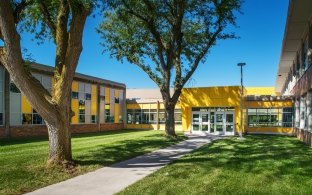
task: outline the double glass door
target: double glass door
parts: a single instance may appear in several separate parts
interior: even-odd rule
[[[192,130],[196,132],[197,130],[197,132],[202,131],[208,132],[209,130],[209,113],[207,112],[193,112],[192,125]]]
[[[217,111],[215,112],[192,112],[192,131],[195,132],[205,132],[220,135],[234,135],[234,112],[232,111]]]

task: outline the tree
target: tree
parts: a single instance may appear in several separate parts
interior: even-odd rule
[[[141,68],[158,86],[162,95],[165,111],[165,128],[167,135],[175,136],[174,121],[174,109],[181,93],[183,87],[193,74],[200,62],[203,62],[211,48],[218,40],[235,38],[235,33],[225,31],[228,25],[236,26],[235,19],[235,11],[240,12],[241,0],[167,0],[163,1],[151,0],[107,0],[106,2],[109,8],[105,15],[105,19],[98,30],[104,40],[103,45],[109,51],[119,60],[125,59]],[[173,86],[173,93],[170,95],[170,87]]]
[[[65,164],[72,161],[71,145],[70,120],[72,116],[71,106],[71,86],[79,58],[82,51],[82,39],[85,22],[92,9],[92,1],[80,0],[0,0],[0,39],[4,42],[4,46],[0,50],[0,61],[5,67],[9,73],[12,80],[26,97],[33,107],[44,119],[48,129],[49,139],[49,149],[48,164]],[[56,45],[55,69],[51,94],[32,76],[29,70],[25,68],[21,50],[20,39],[21,34],[18,28],[34,33],[37,40],[52,39]]]

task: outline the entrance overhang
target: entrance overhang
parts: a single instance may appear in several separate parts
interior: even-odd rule
[[[281,93],[284,85],[288,76],[288,74],[298,51],[301,45],[302,41],[304,35],[308,29],[309,25],[309,21],[311,20],[312,16],[312,0],[290,0],[289,3],[287,19],[285,28],[283,41],[279,64],[277,73],[275,89],[277,93]]]

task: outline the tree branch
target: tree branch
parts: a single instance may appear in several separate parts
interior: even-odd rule
[[[22,57],[20,42],[20,37],[16,30],[16,27],[13,14],[13,11],[9,0],[0,0],[0,31],[2,32],[5,45],[1,57],[1,62],[5,67],[10,74],[13,81],[22,92],[26,96],[33,106],[39,113],[45,119],[58,116],[58,110],[53,102],[49,93],[38,81],[34,79],[30,73],[24,69],[24,65]]]
[[[23,0],[19,3],[17,3],[13,12],[13,15],[15,24],[19,23],[20,19],[21,13],[27,6],[33,3],[34,2],[30,1]]]
[[[56,38],[56,25],[53,20],[51,15],[44,1],[38,1],[39,5],[39,7],[41,11],[43,14],[44,19],[48,25],[55,41]]]

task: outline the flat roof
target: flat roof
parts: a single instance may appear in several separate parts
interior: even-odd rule
[[[281,93],[282,90],[288,76],[288,74],[298,51],[300,47],[305,34],[309,26],[309,22],[312,17],[312,0],[290,0],[289,3],[287,19],[284,34],[279,64],[276,79],[276,83],[275,88],[276,92]]]

